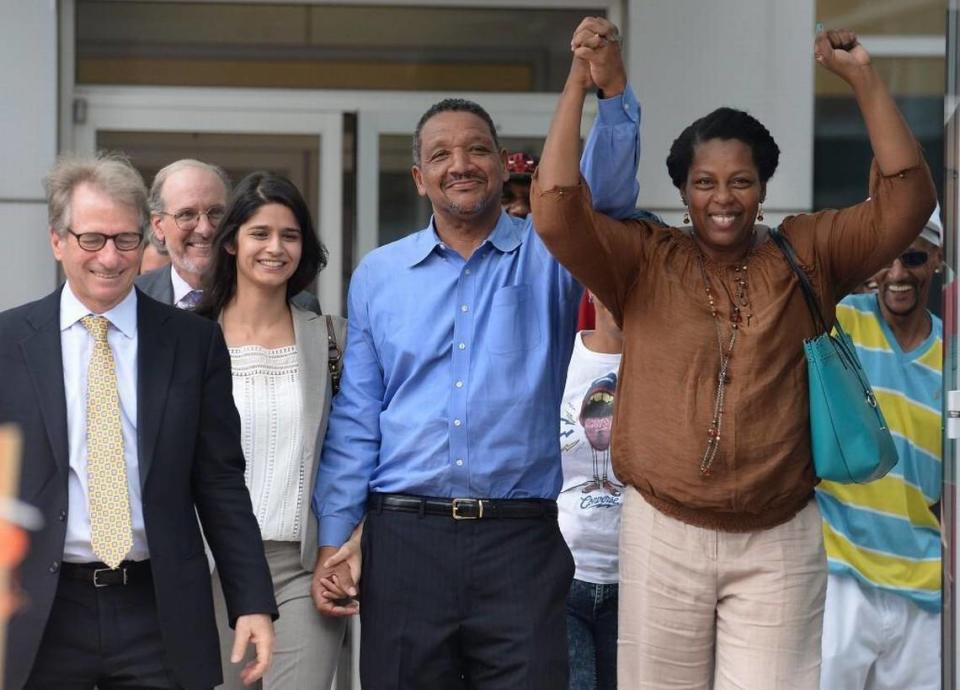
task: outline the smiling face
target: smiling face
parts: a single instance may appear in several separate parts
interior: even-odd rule
[[[286,206],[276,203],[269,203],[259,208],[237,231],[234,247],[227,247],[227,251],[236,256],[238,289],[242,287],[271,288],[286,288],[286,284],[298,267],[302,252],[302,239],[300,227],[292,211]]]
[[[165,214],[153,214],[151,221],[154,234],[165,244],[173,264],[180,276],[194,288],[200,287],[201,277],[211,261],[211,241],[215,230],[206,213],[213,209],[222,211],[226,205],[227,191],[221,178],[210,170],[197,167],[186,167],[171,174],[163,184],[162,195]],[[186,210],[203,213],[194,229],[182,230],[177,224],[173,215]]]
[[[918,309],[924,309],[927,303],[931,282],[935,271],[940,264],[942,256],[940,248],[925,240],[919,238],[911,244],[906,253],[923,252],[927,253],[927,259],[921,266],[907,266],[899,257],[887,268],[874,276],[878,288],[877,293],[883,315],[888,322],[900,318],[908,316]]]
[[[424,125],[421,132],[420,163],[412,168],[412,174],[419,194],[430,199],[435,214],[459,220],[468,220],[499,215],[499,204],[504,182],[507,178],[505,151],[499,151],[487,124],[477,114],[461,111],[445,111],[432,116]]]
[[[69,285],[80,302],[94,313],[102,314],[120,303],[131,290],[138,271],[143,249],[142,243],[136,250],[118,251],[113,241],[108,240],[99,251],[87,251],[81,248],[76,237],[67,232],[62,235],[51,229],[51,245],[55,258],[61,263]],[[140,231],[140,217],[137,209],[117,202],[95,186],[85,183],[77,186],[71,196],[69,217],[71,230],[75,233],[99,233],[110,235]]]
[[[696,145],[682,196],[688,209],[698,242],[706,255],[715,260],[735,260],[744,253],[752,240],[754,225],[759,205],[765,196],[765,186],[760,180],[750,146],[739,139],[711,139]]]

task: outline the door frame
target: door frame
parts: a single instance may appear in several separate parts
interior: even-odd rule
[[[75,89],[75,100],[84,116],[73,127],[73,149],[80,154],[93,154],[96,150],[97,132],[102,131],[148,131],[155,132],[304,135],[316,137],[318,145],[318,202],[317,233],[329,252],[328,267],[318,275],[318,296],[325,313],[342,313],[343,234],[342,221],[343,175],[343,111],[328,107],[302,107],[275,90],[238,90],[197,88],[85,87]]]

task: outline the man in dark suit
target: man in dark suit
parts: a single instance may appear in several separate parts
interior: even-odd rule
[[[220,167],[194,159],[181,159],[166,166],[156,174],[149,193],[151,217],[149,230],[154,240],[166,248],[171,260],[170,264],[143,274],[136,281],[137,287],[153,299],[185,309],[192,309],[198,304],[202,295],[202,278],[212,258],[211,244],[217,225],[224,215],[230,184],[228,176]],[[314,294],[304,291],[295,296],[292,301],[299,307],[321,314],[320,306]]]
[[[256,646],[256,659],[243,672],[246,683],[260,677],[271,659],[276,605],[259,531],[244,482],[239,418],[232,400],[229,357],[220,329],[212,322],[156,302],[133,288],[148,214],[143,180],[124,158],[102,154],[98,159],[62,159],[47,178],[51,247],[67,278],[64,286],[47,297],[0,314],[0,421],[17,423],[23,435],[23,466],[19,498],[41,510],[46,524],[35,536],[20,573],[27,604],[11,621],[7,639],[5,688],[211,688],[222,679],[208,567],[198,517],[220,571],[231,622],[236,630],[233,658],[238,661],[249,641]]]

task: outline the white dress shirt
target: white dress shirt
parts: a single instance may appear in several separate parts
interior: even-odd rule
[[[64,383],[66,401],[70,472],[68,480],[69,504],[63,560],[67,562],[91,562],[100,560],[92,551],[88,507],[87,447],[86,430],[87,371],[95,340],[79,320],[92,313],[75,297],[68,282],[61,293],[60,322]],[[131,289],[126,298],[114,308],[102,314],[110,322],[107,337],[115,362],[133,536],[133,545],[126,558],[130,560],[143,560],[149,557],[143,519],[137,440],[137,369],[138,347],[136,290]]]
[[[171,265],[171,280],[173,292],[173,304],[178,308],[182,309],[190,307],[184,303],[183,300],[187,295],[195,290],[178,273],[176,267]]]

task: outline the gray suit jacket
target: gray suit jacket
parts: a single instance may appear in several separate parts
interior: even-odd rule
[[[140,275],[135,281],[138,288],[143,292],[154,299],[163,303],[173,305],[173,289],[171,276],[172,264],[168,265]],[[293,297],[291,301],[294,305],[318,314],[322,313],[320,305],[316,297],[308,291],[303,291]]]
[[[332,399],[332,390],[328,367],[329,352],[326,319],[316,313],[294,306],[292,312],[301,375],[300,380],[304,404],[304,463],[309,481],[305,482],[300,500],[301,509],[301,563],[305,570],[310,571],[314,569],[318,548],[318,521],[311,509],[313,490],[318,470],[320,453],[328,422]],[[338,316],[332,316],[336,340],[342,352],[346,345],[346,320]]]

